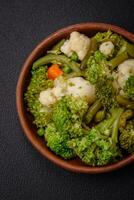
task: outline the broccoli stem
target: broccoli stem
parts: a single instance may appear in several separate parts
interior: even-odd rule
[[[111,117],[109,118],[104,120],[95,126],[96,129],[102,133],[100,134],[107,135],[108,135],[112,132],[108,130],[112,129],[114,131],[111,133],[116,133],[118,129],[117,127],[118,117],[120,118],[120,116],[123,111],[123,109],[121,108],[116,108],[112,110]],[[117,138],[114,136],[117,134],[113,134],[113,138]],[[116,121],[117,119],[117,123]]]
[[[127,51],[125,51],[119,54],[114,58],[112,60],[108,61],[108,65],[110,66],[110,70],[113,71],[115,67],[116,67],[124,61],[128,59],[128,56]]]
[[[133,109],[134,111],[134,101],[131,101],[125,98],[120,95],[119,94],[116,98],[117,102],[121,105],[127,107],[125,108]]]
[[[130,42],[124,41],[124,43],[118,53],[119,54],[125,51],[132,57],[134,57],[134,45],[129,43]]]
[[[93,104],[89,109],[85,117],[86,124],[89,124],[97,112],[98,112],[102,105],[99,100],[96,100]]]
[[[112,141],[115,143],[113,144],[117,144],[118,140],[118,131],[120,118],[122,113],[123,113],[123,109],[121,108],[119,108],[115,110],[116,114],[116,116],[115,114],[116,118],[113,124],[112,137]]]

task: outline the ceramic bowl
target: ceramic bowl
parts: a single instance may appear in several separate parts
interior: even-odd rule
[[[93,167],[86,165],[83,163],[77,158],[76,158],[72,160],[65,160],[58,156],[53,153],[46,145],[43,139],[39,137],[36,133],[36,129],[35,125],[32,124],[33,119],[32,115],[27,111],[26,106],[24,102],[24,93],[29,83],[30,79],[30,72],[32,65],[33,62],[41,56],[45,54],[45,52],[49,49],[60,40],[69,36],[69,34],[73,31],[77,31],[85,34],[89,36],[90,37],[94,35],[95,33],[110,30],[123,36],[130,41],[134,43],[134,34],[131,33],[119,27],[113,25],[101,23],[81,23],[83,24],[78,24],[66,27],[57,31],[46,38],[40,43],[37,46],[31,53],[26,60],[23,66],[18,79],[16,94],[17,112],[18,110],[19,119],[24,132],[26,136],[35,148],[45,157],[54,163],[63,168],[74,172],[85,173],[103,173],[118,169],[133,162],[134,162],[134,155],[131,155],[124,158],[120,161],[116,163],[105,166],[99,167]]]

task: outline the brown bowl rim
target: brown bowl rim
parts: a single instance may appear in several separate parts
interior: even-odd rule
[[[131,155],[121,160],[116,163],[105,166],[99,167],[83,166],[75,166],[71,163],[67,162],[69,161],[64,160],[50,151],[46,151],[44,147],[39,144],[39,142],[32,137],[31,130],[28,123],[27,123],[24,112],[23,101],[23,95],[22,86],[25,80],[25,75],[30,69],[29,65],[30,61],[34,59],[35,58],[37,53],[47,44],[54,39],[56,42],[56,38],[60,36],[64,33],[67,32],[71,32],[75,30],[81,31],[84,29],[95,29],[104,31],[109,29],[119,34],[120,34],[129,40],[133,42],[134,42],[134,34],[131,33],[120,27],[114,25],[103,23],[97,23],[91,22],[93,23],[81,23],[69,26],[61,29],[53,33],[40,42],[30,54],[23,65],[18,80],[16,90],[16,102],[17,110],[20,122],[23,130],[25,134],[28,139],[37,150],[45,157],[57,165],[67,170],[80,173],[90,173],[88,174],[104,173],[116,170],[133,162],[134,162],[134,155]]]

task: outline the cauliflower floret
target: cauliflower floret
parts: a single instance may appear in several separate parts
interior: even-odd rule
[[[85,98],[89,101],[87,102],[93,102],[95,98],[95,87],[87,81],[85,80],[81,77],[76,77],[68,79],[67,90],[67,94],[70,95],[74,96],[75,97],[87,97]]]
[[[53,93],[52,90],[53,89],[46,89],[48,90],[41,91],[39,96],[39,100],[41,104],[45,106],[49,106],[55,103],[56,102],[56,98]]]
[[[113,50],[114,50],[114,46],[112,42],[110,41],[106,41],[108,42],[104,42],[100,45],[99,49],[101,52],[102,53],[107,56],[112,54]]]
[[[67,81],[61,76],[59,77],[54,80],[54,89],[53,87],[52,91],[54,95],[58,100],[62,98],[61,97],[65,96],[66,94],[67,85]]]
[[[125,61],[118,66],[118,83],[120,88],[123,89],[125,85],[125,83],[128,79],[130,75],[134,75],[134,59],[129,59]]]
[[[47,107],[48,107],[56,102],[56,101],[61,99],[62,97],[67,96],[81,97],[85,97],[86,100],[91,103],[94,101],[95,97],[95,89],[94,85],[90,84],[89,82],[85,80],[81,77],[77,77],[71,78],[67,80],[62,77],[60,78],[55,79],[54,83],[54,87],[53,88],[42,91],[41,92],[39,96],[39,100],[41,104]]]
[[[67,83],[65,78],[62,76],[57,77],[54,81],[54,87],[61,87],[66,88]]]
[[[86,54],[88,50],[90,43],[90,38],[89,38],[83,34],[81,34],[78,32],[75,31],[71,33],[70,36],[69,40],[66,41],[61,47],[61,51],[69,57],[72,55],[72,54],[74,50],[77,54],[80,60],[82,60]]]
[[[61,99],[61,97],[65,96],[66,92],[63,87],[54,87],[52,90],[53,94],[57,99],[57,100]]]

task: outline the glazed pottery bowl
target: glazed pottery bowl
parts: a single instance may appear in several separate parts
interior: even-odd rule
[[[23,66],[19,76],[17,85],[16,96],[17,109],[19,117],[20,122],[26,136],[32,144],[43,156],[47,158],[54,163],[63,168],[74,172],[85,173],[101,173],[108,172],[113,170],[118,169],[133,162],[134,162],[134,155],[131,155],[124,158],[120,161],[116,163],[101,167],[93,167],[86,165],[79,160],[78,158],[72,159],[74,160],[65,160],[60,157],[56,155],[46,146],[45,141],[36,134],[37,129],[36,129],[35,125],[32,124],[33,119],[32,115],[27,111],[26,106],[24,102],[24,93],[30,81],[30,72],[33,62],[41,56],[55,44],[63,38],[67,38],[72,31],[77,31],[85,34],[89,36],[90,37],[94,35],[95,33],[110,30],[123,36],[130,41],[134,43],[134,34],[131,33],[119,27],[113,25],[101,23],[81,23],[83,24],[78,24],[63,28],[52,34],[43,40],[31,53],[28,57]]]

